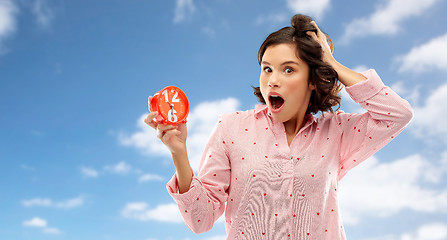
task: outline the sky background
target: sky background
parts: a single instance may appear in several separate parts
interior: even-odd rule
[[[151,0],[0,0],[0,240],[78,240],[225,240],[224,222],[220,219],[209,232],[197,236],[187,228],[165,186],[175,171],[168,152],[155,136],[155,132],[142,122],[147,113],[147,97],[169,85],[179,86],[188,95],[191,108],[188,124],[188,150],[192,167],[197,170],[202,150],[221,113],[252,109],[257,103],[250,86],[258,86],[260,68],[257,62],[257,50],[268,34],[290,24],[290,18],[296,13],[304,13],[314,17],[322,30],[330,35],[335,45],[335,59],[358,72],[374,67],[385,83],[411,103],[416,115],[405,131],[375,155],[351,171],[340,183],[340,205],[348,239],[369,240],[447,240],[447,80],[447,0],[382,0],[366,1],[344,0],[280,0],[276,1],[196,0],[159,1]],[[343,91],[341,109],[347,112],[363,112]]]

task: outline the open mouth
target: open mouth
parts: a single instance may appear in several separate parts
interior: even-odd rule
[[[269,96],[270,106],[271,104],[272,108],[276,110],[277,109],[281,108],[284,103],[284,99],[282,97],[274,95],[270,95],[272,96]]]

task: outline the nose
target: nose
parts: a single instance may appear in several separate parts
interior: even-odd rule
[[[272,74],[269,79],[268,84],[268,86],[272,88],[276,87],[280,87],[280,82],[278,76],[275,75],[277,74]]]

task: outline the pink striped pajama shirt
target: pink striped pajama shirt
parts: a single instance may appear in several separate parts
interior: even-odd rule
[[[382,82],[374,70],[370,70],[362,74],[368,79],[346,88],[353,100],[361,105],[368,112],[360,114],[350,114],[339,111],[332,113],[325,113],[318,117],[309,114],[304,117],[306,122],[289,146],[287,140],[283,123],[275,122],[268,114],[266,105],[257,105],[254,110],[223,115],[216,126],[203,154],[198,175],[194,176],[188,192],[179,195],[176,174],[167,184],[168,191],[176,202],[187,226],[195,233],[200,233],[210,230],[217,219],[225,212],[225,221],[228,240],[258,239],[275,240],[302,240],[306,239],[321,240],[325,239],[329,240],[346,239],[338,205],[338,183],[348,171],[375,153],[401,132],[411,119],[413,115],[410,105]]]

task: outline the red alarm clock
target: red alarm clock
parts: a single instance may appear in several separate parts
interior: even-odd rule
[[[173,86],[169,86],[164,88],[160,91],[155,94],[152,99],[150,103],[150,111],[157,111],[162,118],[164,124],[173,124],[186,123],[186,119],[188,115],[189,111],[189,104],[188,99],[183,91],[177,87]]]

